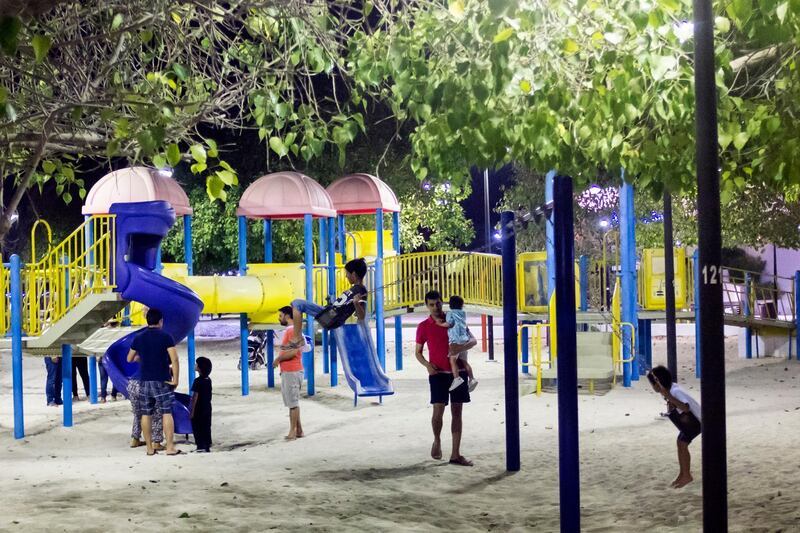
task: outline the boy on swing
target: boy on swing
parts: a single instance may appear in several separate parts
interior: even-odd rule
[[[351,283],[351,287],[342,293],[331,305],[341,316],[348,317],[354,313],[359,321],[363,321],[366,315],[365,302],[368,291],[362,283],[367,272],[367,264],[363,258],[357,258],[345,263],[346,278]],[[293,329],[293,340],[286,348],[301,348],[305,343],[302,331],[302,317],[304,313],[315,318],[326,309],[312,301],[297,299],[291,302]]]

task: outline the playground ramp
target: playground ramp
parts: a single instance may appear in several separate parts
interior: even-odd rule
[[[335,340],[340,361],[348,384],[354,393],[354,404],[357,404],[358,397],[380,397],[394,394],[392,383],[381,367],[372,339],[370,331],[365,322],[360,321],[355,324],[346,324],[332,331]]]

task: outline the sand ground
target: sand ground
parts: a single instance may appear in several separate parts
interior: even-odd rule
[[[557,531],[559,522],[557,397],[553,394],[533,395],[533,380],[522,376],[520,404],[522,471],[512,475],[505,473],[503,366],[476,352],[471,359],[481,383],[465,411],[463,454],[476,462],[471,469],[430,459],[431,431],[426,372],[414,361],[412,344],[405,346],[404,372],[394,371],[393,356],[387,357],[397,393],[380,404],[363,400],[355,409],[346,383],[331,390],[328,377],[318,372],[316,396],[302,399],[301,412],[307,438],[285,443],[289,419],[278,389],[266,390],[266,371],[251,372],[251,395],[242,398],[236,368],[238,341],[199,344],[199,353],[214,361],[214,453],[146,457],[142,448],[128,449],[131,417],[127,400],[101,405],[75,404],[74,428],[61,427],[61,409],[44,406],[44,363],[38,358],[24,359],[26,438],[13,440],[10,358],[8,352],[0,353],[0,531],[129,531],[140,528],[197,531]],[[667,487],[677,472],[674,427],[657,416],[663,404],[642,379],[627,390],[619,386],[603,396],[580,395],[581,502],[583,531],[699,531],[701,527],[701,438],[691,445],[695,482],[680,491]],[[733,531],[800,531],[800,362],[779,359],[741,360],[735,356],[735,338],[728,338],[727,367],[728,455],[730,524]],[[699,383],[694,377],[693,339],[679,339],[681,382],[699,398]],[[655,338],[654,362],[664,362],[664,340]],[[446,414],[444,435],[445,457],[449,448],[449,418]]]

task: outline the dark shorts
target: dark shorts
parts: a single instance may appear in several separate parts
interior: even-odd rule
[[[701,431],[701,422],[689,411],[680,414],[676,409],[674,409],[668,413],[668,417],[679,430],[678,440],[687,444],[691,443],[693,439],[700,435]]]
[[[461,385],[451,392],[448,390],[453,380],[453,375],[449,373],[438,373],[433,375],[429,375],[429,381],[431,397],[430,404],[437,404],[439,403],[447,405],[451,401],[454,403],[470,403],[470,398],[467,381],[468,377],[467,371],[461,371],[460,375],[464,381]]]
[[[174,397],[174,393],[171,387],[165,383],[160,381],[141,381],[140,397],[141,405],[141,415],[151,416],[157,411],[161,414],[171,414]]]

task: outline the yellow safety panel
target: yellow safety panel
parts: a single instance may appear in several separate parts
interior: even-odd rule
[[[664,310],[666,306],[666,286],[664,249],[644,249],[643,253],[639,285],[642,306],[648,310]],[[687,294],[685,248],[675,248],[674,255],[674,281],[676,309],[685,307]]]
[[[346,243],[346,255],[349,259],[361,257],[377,257],[377,231],[373,230],[360,231],[348,232],[345,237]],[[383,233],[383,245],[384,257],[396,254],[393,244],[391,231],[385,230]]]

